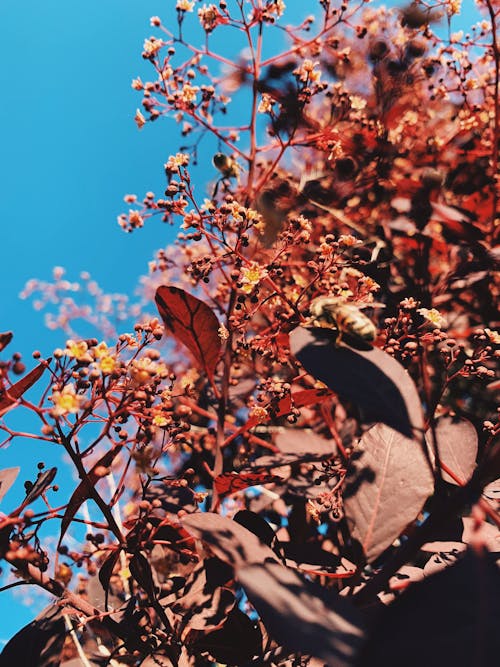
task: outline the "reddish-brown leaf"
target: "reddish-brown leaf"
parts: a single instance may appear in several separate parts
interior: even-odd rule
[[[496,553],[500,553],[500,530],[495,525],[485,522],[478,525],[476,520],[471,517],[463,517],[463,526],[462,541],[474,547],[478,548],[481,543],[487,550]]]
[[[208,544],[215,555],[220,559],[233,566],[242,566],[247,564],[269,560],[278,561],[275,553],[254,534],[233,520],[210,512],[203,513],[199,512],[181,517],[181,524],[192,536]]]
[[[61,531],[58,546],[60,545],[65,534],[72,520],[83,503],[91,497],[93,488],[102,476],[99,469],[106,468],[110,466],[113,461],[122,449],[122,445],[117,445],[102,456],[87,474],[87,479],[82,480],[73,493],[68,504],[64,515],[61,521]]]
[[[45,362],[41,363],[37,366],[20,380],[7,389],[5,389],[0,399],[0,416],[1,416],[14,406],[16,402],[31,386],[35,384],[42,375],[47,365],[50,361],[50,359]]]
[[[297,573],[279,564],[266,562],[237,568],[236,575],[253,605],[261,617],[271,637],[292,651],[317,657],[329,665],[340,667],[352,667],[364,640],[363,622],[360,612],[345,598],[340,597],[334,590],[327,591],[319,585],[301,578]]]
[[[258,624],[251,620],[241,611],[236,607],[232,609],[222,627],[213,631],[201,634],[194,639],[194,648],[198,651],[206,651],[219,663],[230,665],[239,665],[248,664],[253,656],[260,654],[262,649],[262,634]]]
[[[433,493],[434,478],[427,458],[419,442],[405,437],[400,433],[383,424],[377,424],[365,433],[356,449],[349,465],[346,488],[344,494],[344,506],[347,519],[351,527],[351,534],[361,545],[368,562],[375,560],[402,532],[409,523],[416,519],[426,500]]]
[[[326,384],[331,389],[359,406],[366,422],[383,422],[408,437],[419,436],[423,433],[423,414],[417,389],[408,373],[396,360],[378,348],[360,349],[345,345],[336,345],[329,335],[328,331],[308,328],[299,326],[290,333],[291,351],[309,373]]]
[[[483,494],[489,501],[496,511],[500,511],[500,479],[496,479],[496,480],[487,485],[483,490]]]
[[[280,477],[262,472],[255,473],[253,472],[240,473],[232,472],[226,472],[216,477],[214,481],[214,486],[220,499],[236,492],[252,486],[273,483],[278,483],[284,480]]]
[[[290,465],[294,463],[305,462],[319,461],[331,458],[337,454],[337,447],[334,440],[329,440],[318,435],[309,429],[289,428],[278,433],[275,439],[275,443],[281,452],[271,455],[266,455],[256,458],[245,470],[261,468],[270,468]]]
[[[180,617],[180,624],[182,629],[186,627],[195,630],[206,630],[218,628],[224,623],[236,602],[234,594],[226,587],[222,586],[218,576],[213,577],[213,570],[220,570],[220,566],[229,570],[232,579],[232,570],[217,559],[206,559],[198,564],[192,572],[179,596],[171,606],[172,612]]]
[[[176,339],[187,347],[197,362],[210,378],[212,378],[220,356],[221,340],[218,333],[220,325],[216,316],[207,304],[179,288],[172,286],[162,286],[157,289],[155,298],[159,313],[166,327]]]
[[[0,351],[2,351],[11,341],[13,337],[13,333],[11,332],[2,332],[4,333],[0,333]]]
[[[19,473],[20,469],[19,467],[14,467],[0,470],[0,500],[3,498],[16,479]]]
[[[452,550],[448,551],[441,550],[430,557],[423,569],[424,576],[427,577],[434,575],[456,563],[466,549],[466,544],[462,544],[457,548],[453,548]]]
[[[27,667],[58,667],[61,662],[61,655],[66,635],[62,609],[55,603],[51,603],[30,623],[13,636],[5,646],[0,656],[0,666],[5,667],[16,665]]]
[[[464,483],[470,479],[475,468],[478,449],[478,438],[476,430],[470,421],[465,419],[446,416],[439,419],[434,430],[437,442],[437,447],[440,460],[443,467],[443,479],[447,482],[454,484],[458,483],[453,477],[446,473],[447,468],[458,477]],[[429,429],[425,436],[431,458],[434,462],[433,432]]]
[[[366,645],[357,667],[432,667],[448,665],[484,667],[497,664],[500,651],[500,578],[496,564],[486,557],[479,557],[471,551],[455,564],[436,574],[414,584],[381,613]]]

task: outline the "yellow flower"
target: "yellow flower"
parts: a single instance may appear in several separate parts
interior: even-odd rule
[[[357,246],[362,244],[362,241],[350,234],[346,234],[345,236],[344,234],[339,236],[338,241],[339,245],[341,245],[346,247],[350,247]]]
[[[186,0],[177,0],[176,9],[180,11],[187,12],[192,12],[194,7],[194,1]]]
[[[163,44],[162,40],[160,40],[154,37],[149,37],[151,38],[145,40],[143,48],[148,57],[156,55],[161,48],[162,48]]]
[[[253,289],[261,280],[267,276],[267,270],[263,268],[256,262],[251,261],[249,265],[241,270],[240,282],[242,283],[242,291],[248,294],[251,293]]]
[[[300,81],[305,82],[309,81],[315,83],[319,82],[321,76],[321,72],[315,68],[319,65],[319,62],[314,62],[309,59],[305,59],[299,68],[295,69],[293,73],[298,77]]]
[[[261,406],[255,406],[250,410],[249,417],[257,419],[261,423],[268,421],[269,415],[267,409]]]
[[[219,336],[221,340],[227,340],[229,337],[229,332],[227,328],[223,325],[221,325],[218,330],[218,336]]]
[[[184,153],[178,153],[175,155],[170,155],[167,161],[164,166],[165,170],[169,173],[179,173],[179,167],[183,166],[187,166],[189,162],[189,155]]]
[[[66,346],[64,353],[68,356],[77,360],[85,360],[85,361],[89,359],[88,350],[88,344],[84,341],[75,341],[71,339],[67,341]]]
[[[133,360],[129,368],[129,375],[135,386],[150,384],[156,377],[164,378],[168,372],[166,367],[163,363],[159,363],[154,361],[148,357],[143,357],[139,359]]]
[[[196,95],[199,90],[199,86],[192,86],[186,82],[181,91],[181,97],[184,102],[188,104],[195,103],[196,101]]]
[[[493,344],[500,345],[500,334],[498,331],[489,329],[490,328],[485,328],[484,331],[485,334]]]
[[[371,292],[373,291],[377,291],[380,289],[380,285],[370,277],[368,276],[363,276],[359,281],[365,288]]]
[[[438,310],[434,309],[420,308],[416,311],[423,317],[430,322],[437,328],[441,328],[445,323],[445,318],[440,314]]]
[[[101,370],[104,374],[108,374],[113,372],[116,367],[116,360],[112,355],[107,355],[101,357],[99,361],[99,366]]]
[[[152,424],[155,426],[160,427],[164,427],[169,425],[172,421],[172,419],[160,413],[158,413],[153,417]]]
[[[84,396],[78,395],[77,396],[75,386],[72,384],[68,384],[60,391],[54,391],[50,399],[54,405],[50,412],[53,417],[57,417],[69,414],[76,414],[79,410],[83,402],[86,400]]]
[[[351,107],[354,110],[362,110],[366,107],[367,103],[366,100],[356,95],[349,96]]]
[[[268,113],[272,110],[272,106],[274,102],[270,95],[264,93],[260,102],[258,106],[258,112],[261,113]]]
[[[418,300],[417,302],[413,297],[409,297],[404,299],[400,302],[400,304],[401,308],[407,310],[411,310],[416,308],[419,304]]]
[[[138,210],[129,210],[128,220],[132,228],[138,228],[142,227],[144,223],[144,219]]]
[[[109,352],[107,344],[103,341],[97,345],[92,348],[94,355],[95,359],[99,359],[109,354]]]

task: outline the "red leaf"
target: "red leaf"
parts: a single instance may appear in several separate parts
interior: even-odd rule
[[[220,325],[216,316],[207,304],[179,288],[172,286],[163,286],[158,288],[155,299],[158,309],[167,329],[172,333],[174,337],[188,348],[197,362],[204,370],[211,379],[220,356],[221,341],[218,332]]]
[[[191,629],[204,631],[220,627],[225,621],[235,605],[235,595],[227,588],[222,586],[222,582],[217,575],[213,577],[212,570],[220,571],[221,567],[226,569],[232,578],[232,570],[223,565],[218,559],[207,559],[199,563],[186,581],[184,589],[180,592],[180,596],[173,603],[171,607],[173,613],[180,617],[180,623],[182,630],[187,627]]]
[[[355,665],[360,667],[415,667],[445,665],[464,666],[497,664],[500,651],[500,579],[497,565],[485,557],[478,557],[474,552],[470,552],[454,565],[420,582],[415,583],[380,614],[361,658]]]
[[[264,472],[254,473],[244,473],[228,472],[217,476],[214,482],[215,489],[219,497],[224,497],[251,486],[279,482],[283,481],[281,477],[270,475]]]
[[[192,514],[181,517],[181,522],[184,528],[195,538],[208,544],[212,552],[221,560],[234,567],[241,567],[249,563],[262,562],[268,560],[277,561],[277,557],[268,545],[261,542],[257,536],[235,521],[217,514],[209,512],[197,512]]]
[[[465,484],[470,478],[475,468],[478,449],[478,438],[476,430],[470,421],[465,419],[446,416],[441,418],[437,421],[435,432],[439,456],[443,469],[443,478],[447,483],[458,484],[457,480],[446,473],[447,469]],[[431,458],[434,464],[434,452],[432,430],[428,430],[425,435]]]
[[[346,517],[352,528],[352,535],[361,545],[368,562],[375,560],[403,531],[408,524],[415,520],[428,497],[433,493],[434,477],[422,447],[418,441],[407,438],[384,424],[376,424],[363,435],[349,466],[344,497],[344,505]]]
[[[259,655],[262,649],[262,634],[258,624],[250,619],[239,609],[235,607],[230,612],[227,619],[221,628],[210,632],[198,633],[194,642],[194,648],[198,651],[208,651],[218,664],[240,665],[250,663],[253,656]],[[148,667],[154,666],[148,663]]]
[[[362,411],[362,417],[365,422],[383,422],[408,437],[420,437],[423,430],[423,414],[417,390],[409,374],[396,360],[378,348],[360,349],[345,345],[336,345],[329,336],[327,330],[317,330],[299,326],[290,333],[291,351],[309,373],[326,384],[331,389],[343,397],[356,403]]]
[[[360,613],[348,599],[342,597],[333,590],[326,590],[319,585],[304,579],[295,572],[277,563],[266,562],[237,567],[236,574],[250,601],[261,617],[271,637],[291,651],[315,656],[333,667],[350,667],[357,663],[356,658],[364,640],[363,618]]]
[[[34,384],[35,384],[42,375],[50,359],[45,362],[42,362],[26,375],[22,379],[4,391],[0,399],[0,416],[1,416],[13,407],[18,399]]]
[[[2,351],[11,341],[13,337],[13,333],[11,332],[3,332],[5,333],[0,333],[0,351]]]
[[[61,521],[61,532],[58,544],[60,546],[65,533],[74,517],[83,503],[87,500],[91,498],[92,489],[102,476],[101,474],[96,474],[96,470],[103,467],[108,468],[122,449],[122,445],[117,445],[112,449],[105,453],[95,464],[87,474],[87,479],[82,480],[73,493],[68,504],[64,515]]]
[[[4,666],[11,665],[16,665],[44,667],[55,667],[61,664],[63,646],[66,635],[62,608],[55,603],[50,603],[34,620],[19,631],[5,646],[0,656],[0,665]]]

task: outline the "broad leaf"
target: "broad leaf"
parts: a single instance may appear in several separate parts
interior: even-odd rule
[[[268,560],[277,561],[277,557],[269,546],[260,541],[258,537],[235,521],[211,512],[203,513],[199,512],[182,517],[181,522],[183,526],[192,536],[208,545],[214,554],[223,561],[235,567],[240,567],[247,564]]]
[[[480,464],[480,483],[482,486],[486,486],[495,480],[500,477],[500,440],[497,439],[488,450],[485,455]]]
[[[222,568],[232,570],[216,558],[210,558],[198,564],[186,582],[181,595],[171,606],[172,612],[181,617],[181,627],[200,630],[216,629],[222,625],[235,605],[236,601],[234,594],[227,588],[222,586],[217,576],[213,577],[214,569],[217,575]]]
[[[207,304],[179,288],[172,286],[162,286],[157,289],[155,298],[158,309],[167,329],[176,339],[187,347],[201,368],[212,378],[220,355],[221,341],[218,332],[220,325],[216,316]]]
[[[340,597],[332,590],[326,591],[323,587],[301,578],[297,573],[278,564],[264,563],[238,568],[236,574],[252,604],[256,608],[272,638],[292,651],[316,657],[335,667],[352,667],[363,642],[364,630],[360,612],[345,599]]]
[[[0,333],[0,351],[2,351],[11,341],[13,337],[13,333],[11,332],[2,332],[4,333]]]
[[[483,522],[478,525],[477,521],[472,517],[463,517],[463,525],[462,542],[469,544],[473,547],[478,547],[481,543],[488,550],[495,553],[500,553],[500,531],[497,526],[487,522]]]
[[[294,463],[318,461],[329,459],[337,454],[337,448],[334,440],[329,440],[320,436],[308,429],[295,429],[289,428],[277,434],[275,441],[276,446],[279,448],[280,452],[272,455],[266,455],[259,457],[246,469],[255,468],[270,468],[290,465]]]
[[[323,549],[320,544],[314,543],[280,542],[279,546],[283,553],[285,558],[285,562],[288,567],[295,568],[303,572],[310,574],[323,574],[329,577],[333,575],[337,578],[345,578],[352,577],[355,573],[356,569],[354,565],[345,559]]]
[[[252,621],[240,609],[234,608],[221,628],[203,635],[194,643],[193,648],[198,651],[208,651],[213,658],[219,662],[229,665],[242,665],[250,661],[252,657],[260,654],[262,649],[262,634],[258,625]]]
[[[449,551],[440,551],[432,555],[424,566],[423,571],[425,577],[432,576],[456,563],[466,549],[466,544],[461,544],[458,548],[454,548]]]
[[[251,471],[283,467],[299,463],[315,462],[330,459],[332,455],[330,454],[324,455],[304,452],[294,453],[281,453],[266,455],[256,458],[251,465],[245,467],[241,471]]]
[[[290,454],[294,453],[300,456],[304,455],[317,456],[321,458],[328,455],[332,457],[337,454],[336,442],[332,439],[327,439],[322,437],[310,430],[288,428],[276,435],[275,442],[280,452]]]
[[[19,473],[20,469],[19,467],[14,467],[0,470],[0,500],[3,498],[16,479]]]
[[[61,654],[65,638],[65,625],[61,608],[55,603],[45,608],[32,622],[20,630],[6,645],[0,655],[0,667],[10,667],[16,665],[24,667],[59,667],[61,660]]]
[[[426,500],[433,491],[434,478],[425,454],[419,442],[405,437],[400,433],[383,424],[377,424],[363,435],[349,465],[344,496],[345,513],[351,528],[352,537],[360,543],[368,562],[375,560],[402,532],[409,523],[416,519]]]
[[[478,438],[476,430],[470,421],[465,419],[446,416],[438,419],[435,429],[435,433],[440,461],[444,465],[443,478],[446,482],[458,484],[446,471],[446,467],[465,483],[469,480],[475,468],[478,449]],[[431,458],[434,462],[433,432],[429,429],[425,436]]]
[[[291,351],[309,373],[341,396],[358,404],[365,422],[383,422],[409,438],[423,433],[423,415],[417,390],[412,380],[404,368],[390,356],[378,348],[364,349],[356,349],[343,344],[335,345],[334,340],[327,330],[298,327],[290,333]]]
[[[488,558],[469,553],[457,563],[421,582],[415,583],[381,614],[378,625],[374,627],[358,667],[420,667],[424,666],[435,667],[447,665],[485,667],[497,664],[500,650],[500,578],[496,565]]]
[[[41,363],[37,366],[20,380],[7,389],[6,388],[2,394],[0,391],[0,417],[14,406],[16,402],[31,386],[35,384],[42,375],[47,365],[50,361],[50,359],[45,362]]]
[[[234,515],[233,519],[238,523],[257,536],[259,540],[270,547],[272,547],[277,538],[274,531],[266,520],[260,515],[248,510],[240,510]]]
[[[500,511],[500,479],[497,479],[486,486],[483,490],[483,494],[489,501],[496,511]]]

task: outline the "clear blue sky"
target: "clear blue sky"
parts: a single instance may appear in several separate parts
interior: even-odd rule
[[[151,78],[151,67],[140,58],[144,38],[156,32],[149,24],[150,15],[172,20],[175,0],[43,0],[1,0],[0,81],[2,100],[0,107],[0,185],[1,197],[0,331],[14,330],[16,338],[7,351],[19,350],[30,367],[30,352],[38,347],[45,355],[64,342],[64,333],[45,330],[43,316],[32,309],[31,303],[17,298],[26,281],[33,277],[49,280],[53,266],[65,266],[70,280],[77,279],[81,270],[88,270],[106,291],[130,293],[156,249],[171,241],[175,232],[155,219],[133,235],[124,234],[116,222],[116,216],[127,208],[121,197],[130,191],[141,197],[148,189],[160,194],[164,188],[163,163],[178,146],[173,123],[161,121],[138,131],[132,119],[141,97],[130,86],[133,77]],[[15,444],[7,450],[0,450],[0,468],[22,464],[20,480],[32,475],[35,462],[42,459],[49,465],[57,461],[57,453],[34,447],[32,443]],[[34,616],[33,608],[24,607],[7,592],[0,594],[1,640],[9,637]],[[21,494],[23,484],[19,481],[0,507],[6,510]],[[305,5],[299,0],[287,0],[288,10],[304,11]],[[464,0],[464,23],[468,25],[466,13],[472,10],[472,0]],[[317,3],[308,1],[307,11],[314,11]],[[385,4],[398,5],[394,0]]]

